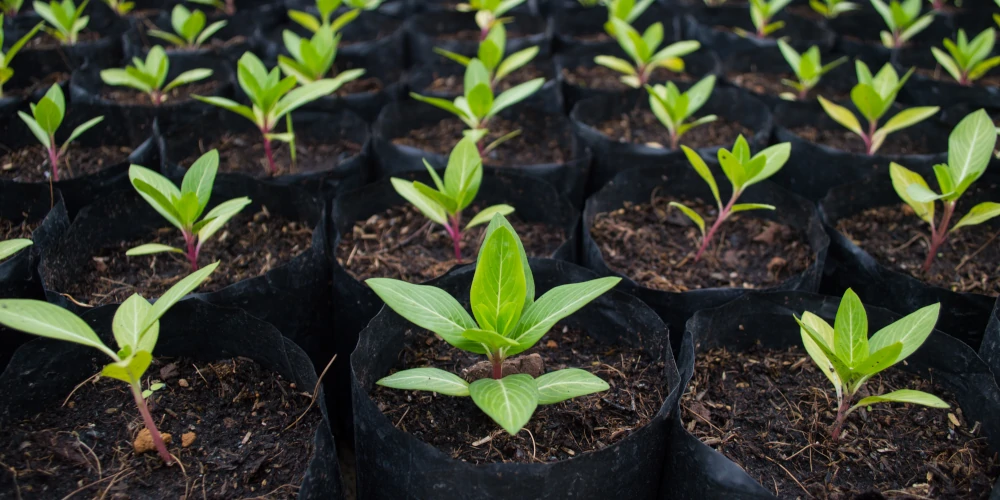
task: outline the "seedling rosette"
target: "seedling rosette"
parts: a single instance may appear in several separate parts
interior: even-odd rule
[[[943,44],[947,52],[935,47],[931,48],[932,54],[937,61],[960,85],[971,86],[973,82],[983,77],[988,72],[1000,64],[1000,56],[991,56],[995,42],[995,31],[989,27],[969,42],[965,30],[959,29],[956,40],[944,39]]]
[[[792,0],[750,0],[750,10],[751,20],[756,29],[755,33],[751,34],[740,28],[734,28],[734,32],[744,37],[751,36],[755,36],[758,38],[764,38],[783,28],[786,25],[784,21],[771,22],[772,18],[775,16],[789,4]]]
[[[488,35],[479,45],[476,58],[486,67],[491,87],[495,89],[497,84],[504,78],[532,61],[539,52],[539,47],[528,47],[505,57],[506,43],[506,30],[502,24],[495,24],[490,30]],[[470,64],[473,58],[468,57],[443,49],[435,47],[435,52],[466,67]]]
[[[290,19],[305,28],[314,33],[327,29],[335,33],[339,32],[342,28],[359,16],[362,10],[368,11],[377,9],[382,0],[347,0],[345,4],[342,0],[317,0],[315,4],[319,15],[318,17],[303,11],[290,9],[287,14]],[[333,20],[333,13],[344,4],[350,9]]]
[[[89,16],[84,16],[83,12],[90,0],[85,0],[78,6],[71,0],[52,0],[47,4],[36,0],[32,5],[36,13],[49,24],[44,29],[49,34],[65,45],[73,45],[77,43],[79,35],[89,24]]]
[[[30,104],[31,115],[19,110],[18,115],[45,149],[51,169],[51,177],[53,182],[59,182],[59,165],[72,141],[94,126],[103,121],[103,116],[93,118],[75,128],[64,143],[58,147],[55,136],[65,117],[65,100],[64,95],[59,85],[55,83],[46,93],[39,102]]]
[[[669,132],[671,149],[678,149],[680,138],[692,128],[709,123],[717,119],[717,115],[707,115],[692,121],[688,121],[708,100],[714,90],[715,76],[709,75],[690,87],[687,91],[681,92],[673,82],[668,82],[664,85],[660,84],[653,86],[646,85],[651,110],[661,123]]]
[[[338,46],[341,36],[328,29],[321,29],[309,39],[303,38],[288,30],[283,31],[284,45],[291,57],[283,55],[278,55],[278,66],[286,76],[294,76],[300,85],[310,84],[322,79],[331,73],[336,58]],[[341,84],[357,79],[365,73],[365,69],[352,69],[342,73]]]
[[[213,71],[205,68],[192,69],[184,72],[168,83],[166,81],[169,70],[169,59],[165,50],[158,45],[150,49],[144,61],[136,56],[132,60],[132,64],[123,69],[118,68],[106,69],[100,72],[101,79],[106,85],[128,87],[139,91],[148,94],[154,106],[159,106],[164,102],[169,92],[181,86],[203,80],[212,76]]]
[[[880,32],[880,38],[883,45],[890,49],[896,49],[904,46],[914,37],[933,23],[935,14],[931,12],[921,16],[922,0],[905,0],[901,1],[891,0],[888,5],[882,0],[871,0],[871,4],[882,18],[889,30]]]
[[[796,90],[796,93],[783,93],[781,97],[788,100],[805,100],[809,92],[819,84],[821,77],[847,61],[847,57],[842,57],[825,65],[822,64],[819,48],[815,46],[800,54],[783,39],[778,39],[777,44],[783,56],[796,75],[797,81],[783,79],[782,83]]]
[[[623,50],[632,59],[632,63],[613,56],[601,55],[594,58],[595,63],[624,74],[620,79],[624,84],[633,88],[640,88],[647,84],[653,72],[658,68],[662,67],[674,72],[683,72],[686,66],[682,58],[700,49],[700,43],[696,41],[680,41],[660,49],[664,35],[662,23],[651,24],[641,36],[632,26],[618,19],[612,19],[616,39]]]
[[[201,11],[196,9],[192,11],[181,5],[175,5],[171,13],[171,26],[175,33],[166,32],[162,30],[152,29],[148,31],[149,35],[165,41],[177,47],[188,49],[197,49],[211,37],[228,24],[227,20],[220,20],[206,26],[207,20],[206,15]]]
[[[856,10],[861,7],[856,3],[844,0],[809,0],[810,7],[816,12],[828,19],[833,19],[844,13]]]

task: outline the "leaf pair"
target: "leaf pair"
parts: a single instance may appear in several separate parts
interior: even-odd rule
[[[605,3],[608,13],[608,20],[604,26],[606,32],[611,36],[617,38],[618,36],[615,20],[622,21],[629,25],[633,23],[652,5],[655,0],[615,0],[606,0]]]
[[[483,30],[490,30],[498,21],[502,21],[502,16],[516,7],[524,3],[527,0],[469,0],[469,3],[460,3],[456,5],[456,10],[463,12],[475,12],[475,19],[479,27]]]
[[[624,74],[620,79],[624,84],[634,88],[639,88],[646,84],[655,69],[662,67],[674,72],[684,72],[685,66],[682,57],[700,49],[700,43],[696,41],[680,41],[660,49],[664,35],[663,25],[657,22],[649,26],[642,35],[626,22],[613,17],[609,22],[614,26],[615,37],[622,49],[632,59],[633,64],[617,57],[602,55],[594,58],[596,63]]]
[[[154,29],[148,31],[149,35],[158,38],[176,46],[191,49],[195,49],[201,46],[212,36],[228,24],[226,20],[216,21],[206,27],[207,17],[202,11],[196,9],[192,11],[179,4],[173,7],[171,14],[171,26],[175,33]]]
[[[125,16],[134,9],[135,3],[130,1],[114,0],[104,0],[104,3],[115,13],[120,16]]]
[[[2,49],[4,45],[4,35],[0,29],[0,97],[3,97],[3,85],[13,77],[14,71],[10,66],[14,58],[19,52],[43,27],[45,23],[39,23],[19,39],[4,52]],[[0,26],[4,25],[4,15],[0,12]]]
[[[518,51],[505,58],[506,38],[506,31],[503,25],[498,23],[491,28],[487,36],[478,46],[477,59],[483,63],[487,70],[491,84],[494,86],[504,78],[531,62],[538,55],[539,47],[531,47]],[[435,47],[435,52],[466,67],[471,63],[472,59],[457,53]]]
[[[166,82],[169,70],[169,60],[165,50],[158,45],[150,49],[144,61],[138,57],[133,57],[132,64],[123,69],[117,68],[101,70],[100,74],[102,81],[106,84],[112,86],[123,86],[135,89],[150,95],[154,105],[160,105],[165,98],[165,94],[180,86],[203,80],[212,76],[213,71],[205,68],[194,69],[183,72],[170,82]]]
[[[321,79],[329,73],[333,67],[340,39],[340,35],[328,29],[321,29],[309,39],[302,38],[289,30],[283,31],[283,39],[286,51],[292,56],[278,55],[278,66],[286,76],[294,76],[300,85],[312,83]],[[365,73],[363,69],[349,70],[349,77],[345,77],[344,82],[358,78]]]
[[[844,0],[810,0],[810,7],[816,12],[828,19],[833,19],[844,13],[859,9],[859,4]]]
[[[932,24],[934,19],[934,12],[920,16],[922,0],[891,0],[888,5],[882,0],[871,0],[871,4],[882,18],[890,31],[880,31],[880,37],[884,46],[891,49],[898,48],[904,45],[915,36]]]
[[[995,32],[991,27],[979,33],[970,43],[964,30],[959,28],[956,41],[945,39],[943,43],[946,49],[947,53],[936,47],[931,48],[932,54],[938,62],[955,80],[964,85],[968,85],[981,78],[989,71],[1000,64],[1000,56],[988,57],[992,54],[995,42]]]
[[[0,261],[8,258],[25,248],[32,245],[33,243],[30,239],[20,238],[15,238],[15,239],[0,241]]]
[[[847,61],[847,57],[841,57],[826,65],[822,65],[820,52],[818,46],[812,46],[801,55],[783,39],[778,39],[777,44],[783,56],[796,75],[798,82],[784,79],[782,83],[793,88],[798,92],[798,96],[804,96],[818,84],[822,76]],[[796,95],[792,95],[790,100],[795,100]],[[789,98],[783,93],[782,97]]]
[[[715,84],[715,75],[709,75],[693,85],[686,92],[681,92],[673,82],[669,82],[665,85],[660,84],[653,86],[645,85],[650,97],[649,102],[652,112],[671,134],[671,147],[675,149],[678,145],[678,140],[691,128],[717,120],[715,115],[707,115],[691,122],[685,123],[691,117],[705,104],[711,95]]]
[[[314,16],[306,12],[290,9],[287,14],[290,19],[310,31],[316,33],[322,30],[328,30],[337,34],[341,29],[360,15],[360,10],[373,10],[380,4],[382,0],[348,0],[348,6],[352,9],[333,19],[333,14],[342,4],[342,0],[316,0],[316,6],[319,16]]]
[[[77,42],[79,33],[86,28],[89,22],[89,16],[82,16],[83,12],[90,0],[85,0],[78,6],[71,0],[52,0],[47,4],[37,0],[32,4],[36,13],[50,25],[44,29],[52,36],[65,45],[71,45]]]
[[[784,21],[780,21],[772,23],[771,19],[775,16],[789,4],[792,0],[750,0],[750,9],[751,19],[756,29],[756,33],[758,37],[766,37],[784,27]]]
[[[57,175],[58,160],[65,152],[72,141],[94,126],[103,121],[103,116],[91,119],[75,128],[64,143],[57,150],[55,135],[62,123],[65,116],[65,97],[58,84],[54,84],[38,102],[30,104],[31,115],[19,110],[18,115],[29,128],[36,138],[48,151],[54,174]]]

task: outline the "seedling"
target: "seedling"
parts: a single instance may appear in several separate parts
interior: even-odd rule
[[[213,73],[211,69],[201,68],[189,70],[182,73],[169,83],[165,83],[169,69],[169,60],[165,50],[158,45],[150,49],[144,61],[136,56],[132,60],[132,64],[123,69],[116,68],[101,70],[100,75],[103,82],[108,85],[129,87],[148,94],[154,106],[160,106],[166,98],[168,93],[180,86],[203,80],[210,77]]]
[[[75,343],[94,348],[108,355],[113,361],[102,368],[101,375],[128,383],[140,414],[161,459],[169,465],[173,460],[158,430],[145,400],[141,386],[141,378],[151,364],[153,351],[159,336],[159,319],[176,303],[199,286],[217,267],[219,263],[214,263],[180,280],[152,304],[138,294],[133,294],[119,306],[113,318],[112,329],[115,340],[119,348],[117,352],[108,347],[85,321],[63,308],[43,301],[23,299],[0,299],[0,323],[10,328],[34,335]]]
[[[120,16],[124,16],[133,10],[135,6],[134,2],[129,1],[117,0],[103,0],[106,5],[115,13]]]
[[[539,404],[551,404],[609,389],[607,383],[589,372],[575,368],[563,369],[534,378],[527,374],[503,375],[503,361],[534,346],[557,322],[575,312],[616,285],[621,278],[609,277],[556,287],[535,300],[535,284],[521,241],[507,220],[497,212],[489,224],[483,245],[480,250],[470,292],[470,302],[475,321],[456,299],[443,290],[427,285],[416,285],[392,279],[374,278],[365,281],[390,309],[416,325],[431,331],[456,348],[477,354],[485,354],[492,365],[492,376],[469,383],[456,375],[437,368],[417,368],[400,371],[379,380],[377,384],[395,389],[428,391],[450,396],[471,396],[475,404],[511,435],[515,435],[530,419]]]
[[[596,7],[602,5],[603,1],[604,0],[578,0],[581,6],[585,7],[586,8],[591,8]]]
[[[844,107],[833,103],[821,96],[818,99],[824,110],[831,118],[852,132],[861,137],[864,142],[867,154],[872,155],[877,151],[890,133],[915,125],[937,113],[939,107],[913,107],[901,111],[888,120],[882,128],[878,129],[878,121],[892,106],[899,91],[913,72],[912,68],[900,79],[891,64],[886,64],[873,78],[868,67],[860,59],[856,63],[858,83],[852,88],[851,99],[857,109],[868,122],[867,133],[862,127],[859,121],[851,111]]]
[[[86,28],[89,22],[89,16],[84,16],[83,12],[90,0],[85,0],[78,6],[71,0],[52,0],[47,4],[37,0],[33,4],[35,12],[50,25],[44,30],[64,45],[72,45],[77,43],[80,32]]]
[[[970,43],[964,30],[959,28],[956,43],[949,39],[945,39],[943,44],[948,52],[943,51],[936,47],[931,48],[933,55],[940,65],[961,85],[970,86],[976,80],[983,77],[987,72],[1000,64],[1000,56],[989,57],[992,53],[995,41],[995,32],[992,28],[988,28],[975,37]]]
[[[0,0],[0,13],[1,13],[9,17],[15,17],[18,13],[23,5],[23,0]]]
[[[510,18],[504,18],[503,15],[522,4],[527,0],[469,0],[469,3],[461,3],[456,6],[456,10],[463,12],[471,12],[475,11],[475,20],[480,29],[480,40],[485,39],[491,29],[495,24],[500,23],[509,22]]]
[[[522,101],[540,89],[544,83],[544,78],[537,78],[515,86],[495,97],[491,84],[490,74],[483,62],[475,58],[467,64],[464,79],[464,95],[456,97],[453,102],[440,98],[422,96],[411,92],[410,96],[419,101],[427,103],[454,114],[470,128],[462,133],[479,144],[489,131],[486,127],[490,119],[505,109]],[[520,134],[520,130],[516,130],[501,137],[481,150],[481,155],[485,155],[504,142]]]
[[[653,4],[654,0],[622,0],[609,0],[605,2],[608,12],[608,20],[604,26],[607,33],[611,36],[617,38],[615,19],[630,25],[634,22]]]
[[[22,249],[32,245],[34,243],[29,239],[18,238],[9,240],[0,241],[0,261],[11,257]]]
[[[943,11],[948,5],[948,0],[927,0],[931,3],[931,8],[936,11]],[[962,2],[957,2],[960,4]]]
[[[921,16],[922,0],[891,0],[888,5],[882,0],[871,0],[872,5],[883,19],[889,29],[879,32],[882,43],[886,48],[893,49],[902,47],[915,36],[932,24],[934,17],[933,11]]]
[[[443,226],[452,240],[455,259],[461,261],[462,212],[472,203],[478,193],[482,178],[482,162],[474,142],[468,138],[462,138],[451,152],[442,180],[425,158],[424,163],[434,182],[436,189],[418,181],[409,182],[399,178],[391,178],[392,184],[397,193],[407,200],[430,220]],[[489,222],[496,213],[508,215],[514,211],[514,207],[504,204],[499,204],[482,209],[465,225],[464,230]]]
[[[766,37],[784,27],[785,23],[784,21],[771,22],[772,18],[775,16],[789,4],[792,0],[750,0],[750,9],[751,19],[756,29],[754,36],[761,38]],[[743,36],[749,36],[749,33],[739,28],[734,28],[734,32]]]
[[[971,208],[968,213],[953,226],[949,228],[959,199],[971,185],[983,175],[993,153],[997,137],[996,129],[986,112],[981,109],[966,116],[955,128],[949,136],[948,164],[936,164],[933,168],[941,193],[932,191],[921,175],[895,163],[890,164],[890,173],[894,189],[902,200],[914,210],[915,214],[930,225],[931,231],[928,254],[923,265],[923,272],[928,272],[938,251],[949,235],[960,228],[980,224],[1000,215],[1000,203],[982,202]],[[935,222],[935,204],[939,200],[943,205],[941,219]]]
[[[212,7],[223,12],[227,15],[231,16],[236,13],[236,9],[235,0],[187,0],[187,1],[198,4]]]
[[[810,0],[810,5],[813,10],[828,19],[833,19],[844,13],[859,9],[859,4],[845,0]]]
[[[631,63],[620,58],[604,55],[596,56],[594,62],[624,74],[620,80],[627,86],[638,89],[647,84],[653,72],[660,67],[679,73],[684,71],[685,65],[682,57],[700,49],[700,43],[696,41],[680,41],[659,49],[663,39],[663,25],[657,22],[649,26],[641,36],[632,26],[618,19],[612,19],[618,43],[627,55],[632,59]]]
[[[197,49],[213,35],[227,25],[228,21],[222,20],[214,22],[206,27],[207,17],[202,11],[196,9],[192,11],[179,4],[174,6],[171,15],[171,26],[175,33],[166,32],[162,30],[152,29],[148,31],[149,35],[158,38],[178,47],[190,50]]]
[[[4,34],[0,28],[0,97],[3,97],[3,85],[13,77],[14,71],[10,66],[13,59],[19,52],[38,32],[44,24],[40,23],[35,26],[27,33],[19,39],[5,52],[1,51],[4,44]],[[4,15],[0,13],[0,27],[4,22]]]
[[[796,90],[796,93],[783,93],[781,97],[788,100],[806,100],[809,92],[819,83],[822,76],[847,61],[847,57],[842,57],[826,65],[822,64],[819,48],[815,46],[810,47],[806,52],[800,54],[785,41],[780,39],[776,42],[783,56],[796,75],[799,81],[794,81],[783,79],[782,83]]]
[[[477,58],[483,63],[487,70],[492,89],[496,86],[502,79],[529,63],[536,57],[539,51],[539,47],[530,47],[519,51],[505,58],[506,36],[506,31],[503,25],[498,23],[491,28],[489,34],[479,45]],[[444,49],[435,47],[435,52],[466,67],[473,59]]]
[[[333,69],[341,34],[334,34],[332,30],[322,29],[313,35],[311,39],[305,39],[288,30],[283,31],[284,44],[291,57],[283,55],[278,55],[278,65],[286,76],[294,76],[299,84],[303,85],[319,81],[329,74]],[[365,73],[365,69],[354,69],[343,72],[339,77],[342,84],[356,79]]]
[[[280,70],[276,67],[268,71],[258,57],[247,51],[238,62],[237,74],[240,85],[251,101],[253,107],[242,105],[232,100],[220,97],[207,97],[195,95],[193,97],[209,104],[223,108],[246,118],[256,124],[262,135],[270,175],[277,175],[277,169],[274,159],[271,140],[290,142],[294,140],[294,136],[290,131],[283,134],[274,132],[281,119],[296,109],[319,98],[335,92],[344,82],[356,77],[356,73],[345,72],[332,79],[323,79],[295,88],[297,78],[290,76],[280,79]]]
[[[726,4],[726,0],[704,0],[705,5],[710,8],[715,7],[719,7]]]
[[[292,9],[288,11],[288,18],[314,33],[327,28],[337,34],[343,27],[358,17],[362,10],[374,10],[381,4],[381,0],[345,0],[316,0],[316,5],[319,16],[315,16],[306,12]],[[333,14],[341,5],[345,5],[350,9],[333,20]]]
[[[707,115],[690,122],[684,123],[690,118],[707,102],[714,88],[715,76],[709,75],[690,87],[687,91],[682,93],[673,82],[668,82],[664,85],[660,84],[653,86],[645,85],[650,97],[649,102],[652,111],[658,119],[669,131],[671,149],[676,149],[682,136],[691,129],[697,126],[709,123],[717,119],[717,115]]]
[[[708,247],[718,229],[727,218],[735,213],[753,210],[776,210],[773,205],[753,203],[736,204],[738,199],[748,187],[764,180],[778,172],[789,159],[791,147],[790,143],[782,143],[767,148],[752,157],[749,145],[741,134],[736,141],[732,150],[720,149],[717,154],[721,169],[732,185],[732,195],[727,203],[723,204],[714,176],[705,162],[695,151],[685,146],[681,146],[688,160],[696,172],[709,186],[717,203],[719,211],[715,221],[706,233],[705,219],[694,210],[678,202],[670,202],[670,206],[676,207],[696,224],[702,234],[700,246],[695,256],[695,262],[699,261],[702,255]]]
[[[22,111],[17,111],[20,117],[39,141],[46,149],[48,160],[52,169],[51,177],[53,182],[59,182],[59,171],[58,166],[72,141],[103,120],[103,116],[93,118],[75,128],[61,147],[57,147],[55,134],[61,125],[65,115],[65,99],[62,91],[58,84],[54,84],[38,102],[30,105],[31,116]]]
[[[836,389],[838,402],[836,419],[831,430],[831,436],[834,441],[841,439],[843,426],[848,416],[858,409],[885,402],[907,403],[939,408],[949,408],[948,404],[936,396],[921,391],[904,389],[884,394],[865,397],[852,406],[851,404],[858,393],[873,376],[909,357],[926,341],[938,319],[940,304],[926,306],[883,328],[869,338],[867,316],[859,297],[849,288],[841,300],[833,326],[815,314],[805,311],[801,318],[795,317],[799,325],[804,346],[808,354]]]
[[[211,150],[193,163],[186,173],[179,189],[167,178],[147,168],[137,165],[130,165],[129,178],[137,192],[172,225],[181,230],[185,243],[185,250],[161,244],[145,244],[128,250],[125,255],[138,256],[169,252],[184,254],[194,272],[198,270],[198,258],[202,245],[232,218],[252,202],[248,197],[235,198],[218,205],[201,218],[211,196],[219,161],[218,150]]]

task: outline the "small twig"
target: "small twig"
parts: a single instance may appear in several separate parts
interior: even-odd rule
[[[771,458],[765,455],[765,458],[779,466],[810,498],[815,498],[802,484],[790,471],[778,462]]]
[[[422,233],[432,226],[432,221],[428,220],[424,225],[419,228],[413,233],[395,245],[386,250],[378,252],[381,253],[390,253],[402,247],[407,245],[416,238]]]
[[[969,255],[964,256],[958,265],[954,268],[956,272],[957,271],[970,260],[980,253],[983,250],[995,239],[1000,235],[1000,230],[999,232],[994,233],[992,237],[973,253]]]
[[[329,369],[338,356],[335,353],[319,376],[316,383],[308,406],[295,421],[283,430],[284,432],[297,425],[300,420],[304,418],[306,414],[310,411],[315,402],[318,397],[318,393],[323,379]]]
[[[66,298],[71,302],[81,307],[91,308],[95,307],[95,306],[85,303],[79,301],[74,298],[70,295],[66,293],[60,293],[60,295]]]
[[[93,375],[82,382],[76,386],[74,388],[67,397],[66,397],[61,406],[65,407],[66,405],[72,397],[75,392],[84,385],[94,380],[100,376],[99,372],[98,374]]]
[[[536,454],[537,449],[536,448],[536,444],[535,440],[531,431],[526,428],[525,427],[524,431],[528,433],[531,439],[532,443],[533,450],[532,455],[532,460],[537,461]]]
[[[899,246],[889,249],[888,252],[890,254],[899,252],[907,248],[917,241],[921,239],[926,239],[926,235],[922,234],[917,234],[912,238],[908,241]]]
[[[394,427],[399,428],[399,426],[405,417],[408,413],[410,407],[407,407],[403,414],[397,421],[394,425]]]

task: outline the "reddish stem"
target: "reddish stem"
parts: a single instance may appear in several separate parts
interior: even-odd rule
[[[873,121],[869,121],[869,130],[867,134],[862,134],[862,138],[864,142],[867,155],[874,155],[873,146],[873,136],[877,129],[877,122]]]
[[[503,378],[502,373],[502,366],[503,360],[497,361],[498,358],[494,358],[492,361],[492,378],[498,380]]]
[[[939,225],[935,226],[932,225],[932,232],[930,246],[928,254],[922,267],[923,273],[928,273],[939,248],[947,240],[949,226],[955,209],[955,201],[944,202],[944,211]]]
[[[192,272],[199,270],[198,261],[198,256],[200,245],[195,243],[195,235],[186,231],[183,232],[186,245],[186,257],[192,268]]]
[[[461,261],[461,250],[460,246],[461,234],[460,222],[461,214],[456,214],[450,217],[449,222],[445,227],[446,231],[452,240],[454,255],[456,261]]]
[[[842,430],[847,417],[847,412],[849,408],[849,400],[844,399],[839,406],[838,413],[835,422],[831,430],[831,436],[834,441],[838,441],[840,439]]]
[[[227,15],[234,15],[236,11],[235,1],[233,0],[226,0],[225,3],[225,11]]]
[[[798,99],[799,101],[803,101],[807,100],[808,94],[810,89],[808,88],[803,87],[799,92]]]
[[[131,384],[133,395],[139,411],[142,416],[145,426],[148,431],[160,457],[167,465],[171,465],[173,460],[167,449],[162,437],[158,430],[146,404],[144,397],[143,399],[141,388],[137,382]]]
[[[734,192],[732,198],[724,208],[720,212],[716,220],[708,231],[704,236],[700,247],[695,257],[695,262],[698,262],[710,243],[718,229],[728,216],[730,215],[732,207],[740,194],[739,192]]]
[[[269,175],[274,176],[277,174],[277,170],[276,165],[274,159],[271,141],[267,136],[269,130],[261,128],[261,132],[263,136],[264,146],[266,156],[268,164]]]
[[[151,92],[151,96],[154,106],[158,106],[162,104],[165,96],[160,90],[154,90]]]
[[[679,146],[679,137],[680,137],[675,131],[671,131],[670,133],[671,149],[673,150],[677,150]]]
[[[50,136],[50,146],[48,149],[48,153],[50,164],[52,168],[52,176],[53,182],[59,182],[58,162],[59,164],[59,155],[58,151],[55,146],[55,140],[54,136]]]

